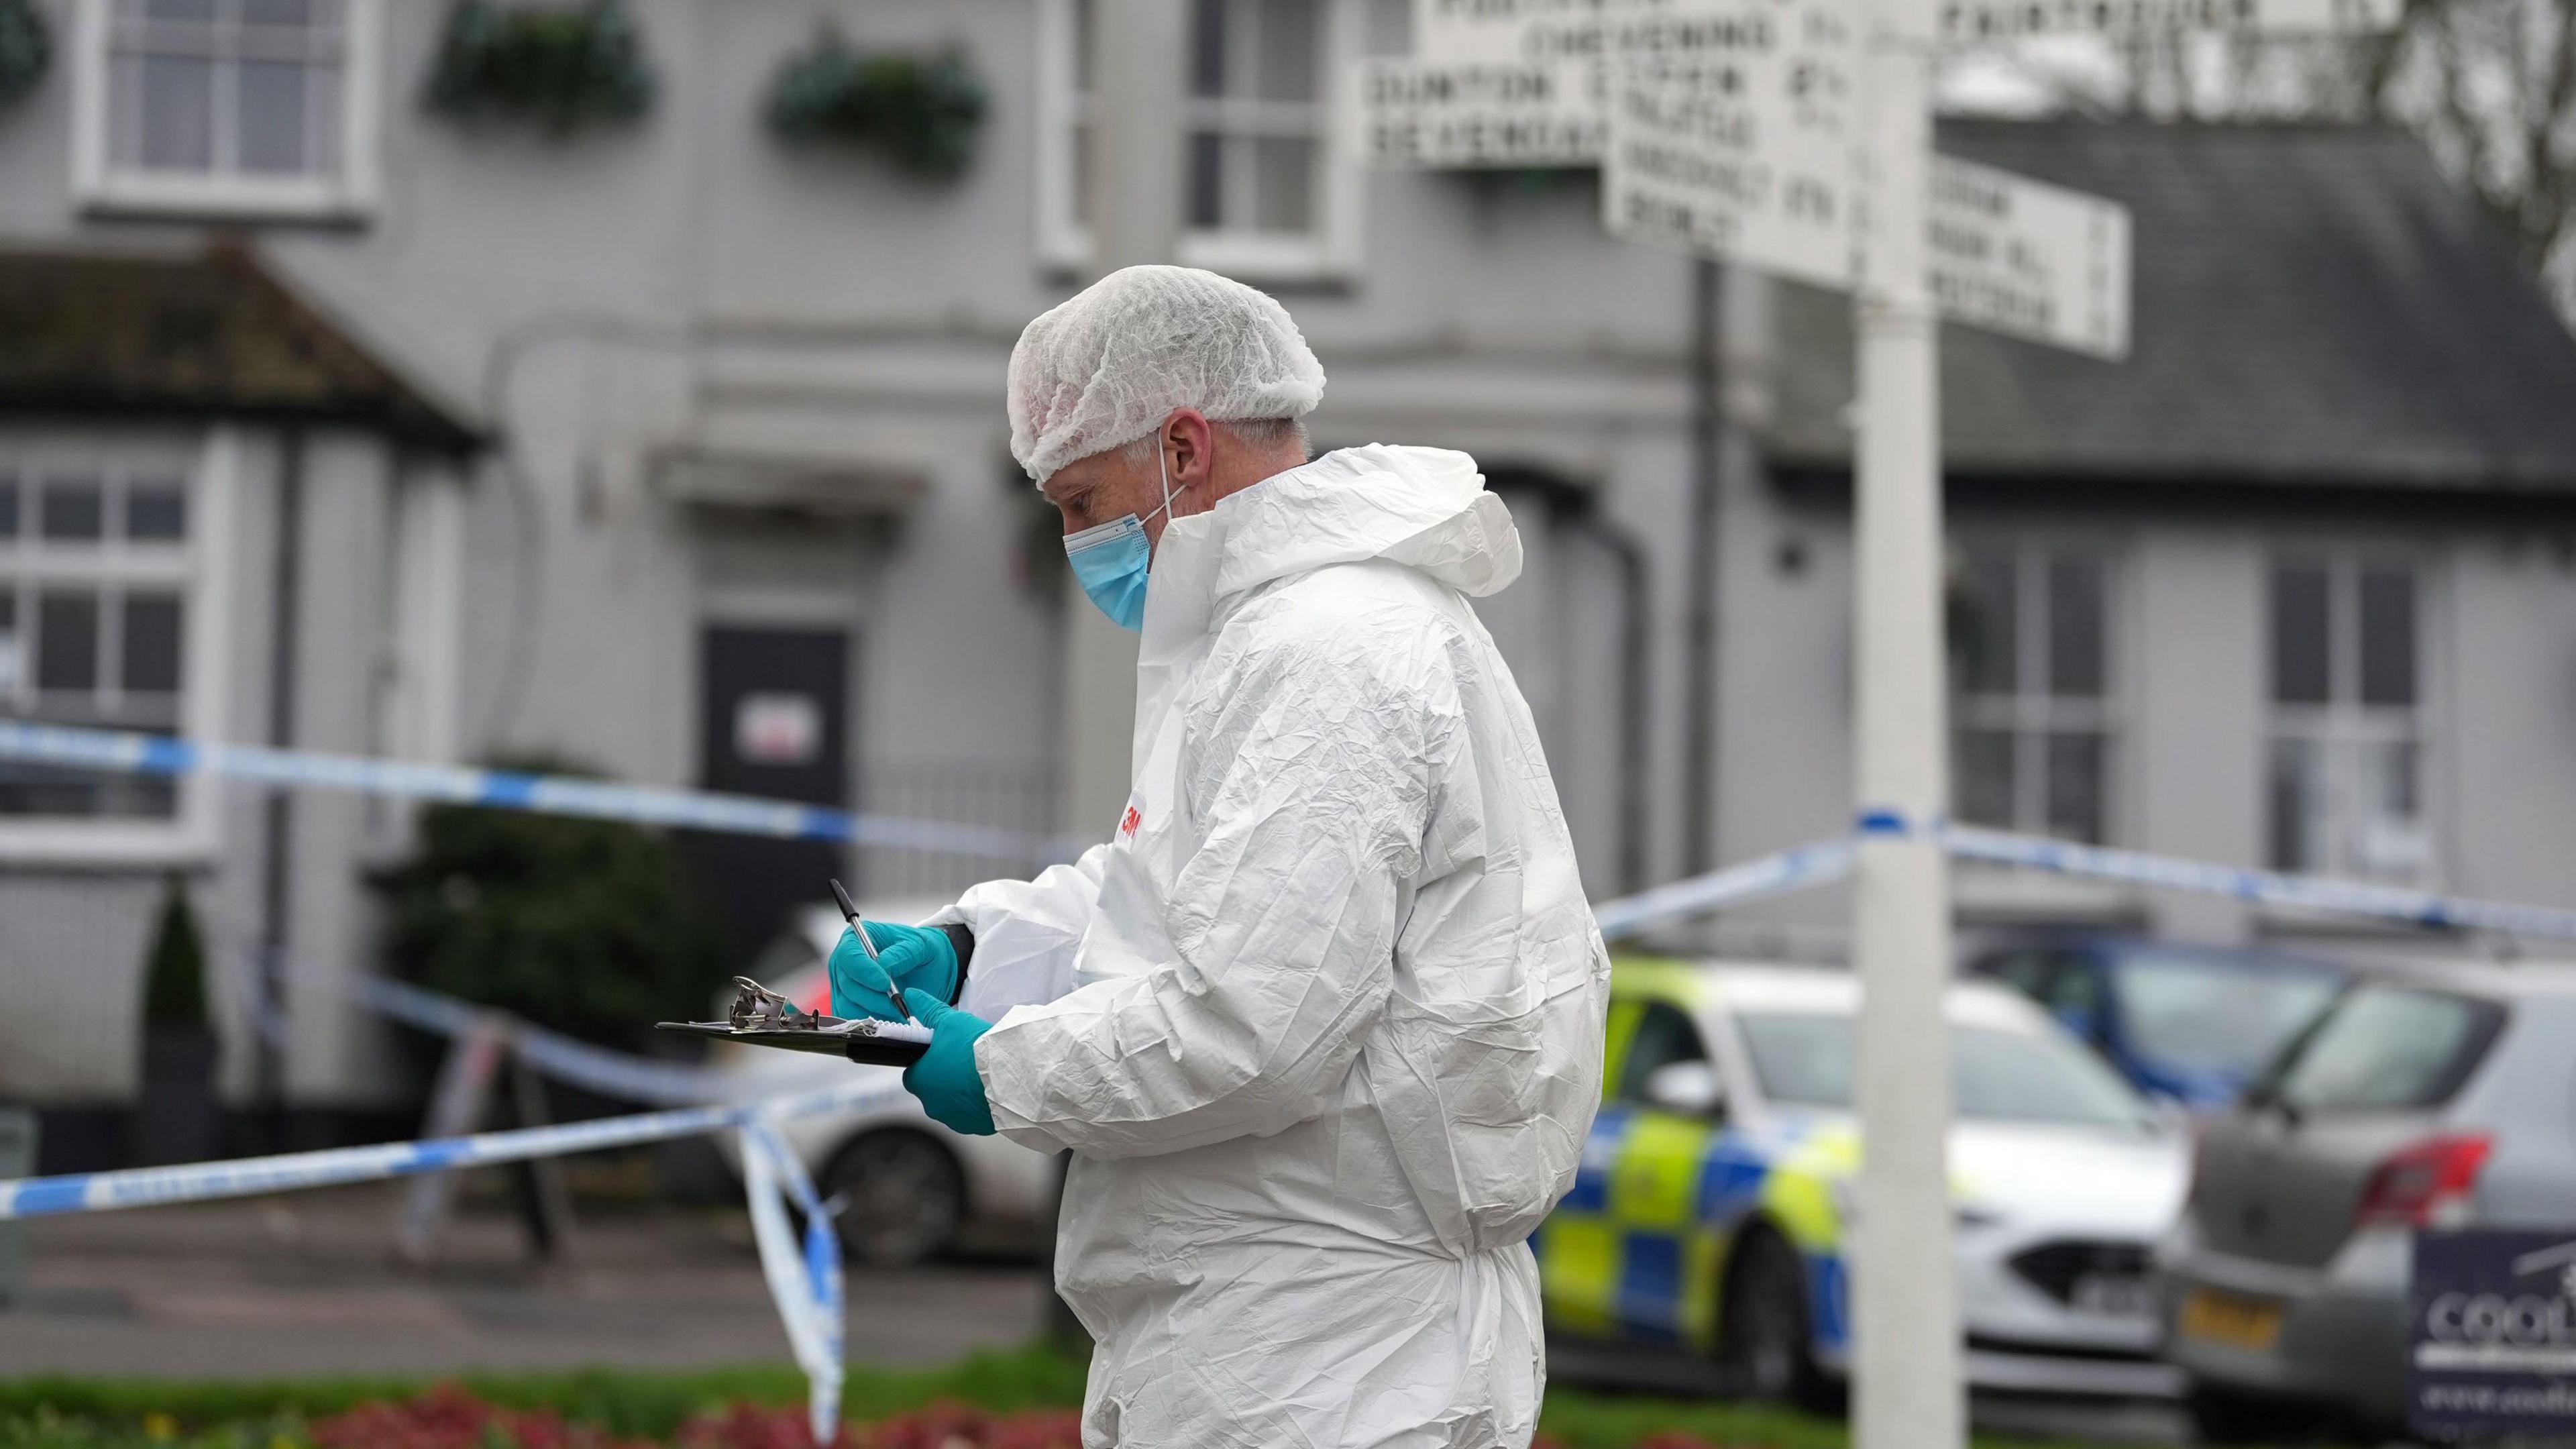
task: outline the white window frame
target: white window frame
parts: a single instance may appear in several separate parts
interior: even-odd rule
[[[122,167],[113,162],[110,60],[115,0],[74,0],[73,70],[74,106],[72,161],[74,194],[84,207],[97,212],[317,221],[355,221],[373,214],[380,194],[381,117],[385,55],[382,0],[343,0],[347,53],[342,70],[341,165],[333,176],[269,176],[232,172],[189,172]]]
[[[2052,835],[2047,817],[2046,739],[2051,732],[2090,731],[2102,739],[2100,790],[2102,845],[2116,845],[2123,837],[2127,711],[2122,706],[2127,661],[2122,644],[2125,611],[2123,553],[2112,539],[2046,530],[1979,529],[1959,535],[1959,546],[2008,550],[2014,568],[2014,691],[2008,696],[1970,694],[1964,680],[1954,689],[1953,735],[1971,729],[2008,734],[2013,748],[2012,820],[1992,827],[2033,835]],[[2051,553],[2078,549],[2099,558],[2102,572],[2102,693],[2092,698],[2055,696],[2044,685],[2050,643],[2046,571]]]
[[[1363,174],[1344,116],[1351,102],[1351,75],[1365,27],[1360,0],[1323,0],[1325,37],[1317,60],[1321,75],[1317,224],[1311,235],[1294,237],[1186,227],[1178,241],[1175,260],[1251,282],[1306,282],[1346,280],[1360,269]],[[1090,266],[1095,242],[1081,221],[1074,187],[1079,96],[1076,91],[1076,0],[1036,0],[1035,152],[1036,248],[1040,261],[1051,268],[1078,271]]]
[[[169,468],[187,476],[187,537],[175,562],[126,559],[118,541],[104,541],[95,567],[61,569],[60,578],[85,582],[129,580],[179,585],[185,602],[180,734],[198,742],[222,739],[230,663],[232,528],[242,445],[236,429],[222,425],[202,434],[122,435],[99,431],[0,429],[0,446],[24,477],[44,471],[49,458],[78,467]],[[216,855],[219,843],[217,782],[194,772],[175,779],[176,803],[172,817],[155,820],[0,815],[0,863],[170,865],[201,862]],[[22,487],[18,541],[0,542],[0,557],[18,577],[24,569],[11,555],[36,527],[32,495]],[[114,669],[114,659],[102,658],[101,669]]]
[[[2395,546],[2344,542],[2283,544],[2263,555],[2264,622],[2263,860],[2271,868],[2274,750],[2291,739],[2312,743],[2325,750],[2326,860],[2306,862],[2302,872],[2402,886],[2438,889],[2444,880],[2441,821],[2445,818],[2441,772],[2437,765],[2434,646],[2440,598],[2435,561],[2423,552]],[[2408,744],[2415,750],[2416,821],[2422,842],[2422,863],[2414,872],[2401,875],[2363,870],[2349,836],[2355,823],[2357,782],[2353,758],[2362,746]],[[2277,699],[2272,671],[2276,648],[2271,597],[2273,574],[2282,564],[2321,564],[2327,572],[2327,701],[2322,705],[2290,704]],[[2371,567],[2401,568],[2412,579],[2415,695],[2412,706],[2368,705],[2361,701],[2360,577]]]

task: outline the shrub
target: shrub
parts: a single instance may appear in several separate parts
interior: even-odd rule
[[[962,175],[972,162],[976,137],[988,105],[987,89],[961,52],[951,50],[928,56],[855,51],[836,31],[826,29],[809,49],[784,61],[770,84],[767,123],[781,137],[804,140],[828,139],[874,146],[906,172],[944,181]]]
[[[209,1023],[202,938],[181,876],[173,871],[167,878],[165,897],[147,960],[143,996],[143,1019],[147,1028],[203,1028]]]
[[[606,1044],[633,1047],[647,1042],[653,1020],[697,1015],[724,977],[722,947],[713,919],[667,836],[621,823],[457,805],[436,805],[422,812],[412,855],[370,879],[387,903],[385,949],[391,971],[402,979]]]
[[[498,119],[530,123],[560,135],[590,124],[631,120],[650,108],[656,84],[638,31],[619,0],[586,0],[579,4],[500,4],[490,0],[456,0],[449,11],[423,99],[430,110],[461,120]]]
[[[0,105],[10,104],[32,91],[48,69],[52,51],[51,34],[44,15],[28,0],[0,0]]]

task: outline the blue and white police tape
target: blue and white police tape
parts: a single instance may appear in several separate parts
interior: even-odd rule
[[[837,1430],[843,1375],[845,1322],[843,1265],[833,1208],[823,1202],[803,1167],[766,1111],[756,1111],[738,1132],[748,1209],[765,1277],[790,1342],[791,1352],[809,1380],[809,1424],[815,1444],[830,1445]],[[806,1220],[801,1255],[784,1209],[781,1188],[795,1199]]]
[[[778,838],[795,838],[1042,863],[1068,858],[1074,851],[1034,833],[858,813],[757,797],[309,751],[202,742],[169,736],[0,721],[0,760],[124,774],[212,777]]]
[[[2576,912],[2541,906],[2448,896],[2419,890],[2229,866],[2143,852],[2087,845],[1945,822],[1933,824],[1931,834],[1952,858],[2020,867],[2073,876],[2230,897],[2308,911],[2396,921],[2434,929],[2464,929],[2576,941]],[[1855,824],[1860,836],[1913,836],[1917,828],[1901,811],[1876,807],[1861,812]]]
[[[1850,868],[1854,848],[1848,840],[1823,840],[1604,903],[1595,910],[1596,921],[1605,940],[1617,940],[1666,921],[1695,916],[1777,894],[1828,884],[1844,877]]]
[[[743,1083],[733,1076],[700,1065],[642,1057],[586,1043],[536,1025],[505,1016],[499,1018],[515,1052],[530,1067],[551,1078],[616,1098],[665,1106],[724,1102],[741,1097]],[[461,1038],[499,1015],[437,992],[380,977],[362,976],[338,981],[361,1004],[382,1015],[435,1034]]]
[[[446,1138],[184,1165],[0,1181],[0,1220],[171,1204],[323,1187],[621,1147],[739,1127],[763,1112],[775,1120],[873,1109],[906,1099],[902,1089],[874,1080],[747,1104],[686,1108],[576,1123]]]

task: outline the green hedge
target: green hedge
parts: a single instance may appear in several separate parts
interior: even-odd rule
[[[150,1416],[164,1416],[190,1443],[221,1444],[236,1440],[263,1449],[283,1430],[295,1444],[294,1426],[374,1400],[409,1398],[432,1381],[418,1376],[325,1378],[243,1383],[44,1376],[0,1381],[0,1449],[72,1449],[151,1442],[143,1429]],[[613,1370],[446,1375],[495,1405],[521,1409],[550,1408],[618,1435],[666,1438],[693,1415],[734,1403],[802,1404],[806,1380],[789,1366],[760,1366],[647,1372]],[[980,1352],[952,1365],[923,1370],[876,1370],[853,1365],[844,1389],[844,1417],[864,1422],[949,1398],[999,1412],[1074,1405],[1081,1401],[1085,1369],[1080,1359],[1039,1345],[1021,1350]],[[29,1437],[50,1421],[49,1437]]]
[[[254,1383],[155,1382],[126,1379],[50,1377],[0,1381],[0,1449],[297,1449],[303,1423],[373,1400],[410,1398],[429,1382],[420,1378],[337,1378]],[[617,1435],[666,1439],[693,1415],[734,1403],[795,1406],[804,1400],[805,1380],[784,1365],[660,1372],[595,1370],[540,1374],[468,1374],[451,1377],[493,1404],[516,1409],[546,1408]],[[1762,1405],[1596,1393],[1558,1386],[1548,1393],[1541,1430],[1569,1449],[1632,1449],[1656,1435],[1682,1434],[1734,1449],[1848,1449],[1849,1435],[1842,1423]],[[844,1416],[863,1424],[949,1399],[1001,1414],[1077,1405],[1083,1393],[1083,1360],[1053,1347],[1032,1347],[975,1354],[953,1365],[925,1370],[852,1369],[845,1389]],[[1977,1436],[1979,1449],[2050,1449],[2040,1443]]]

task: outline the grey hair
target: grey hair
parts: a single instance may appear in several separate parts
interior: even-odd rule
[[[1304,422],[1300,417],[1211,421],[1211,426],[1241,445],[1256,449],[1279,448],[1293,441],[1301,460],[1312,460],[1312,447]],[[1140,467],[1152,459],[1156,450],[1158,429],[1123,446],[1120,451],[1123,459],[1131,465]]]

